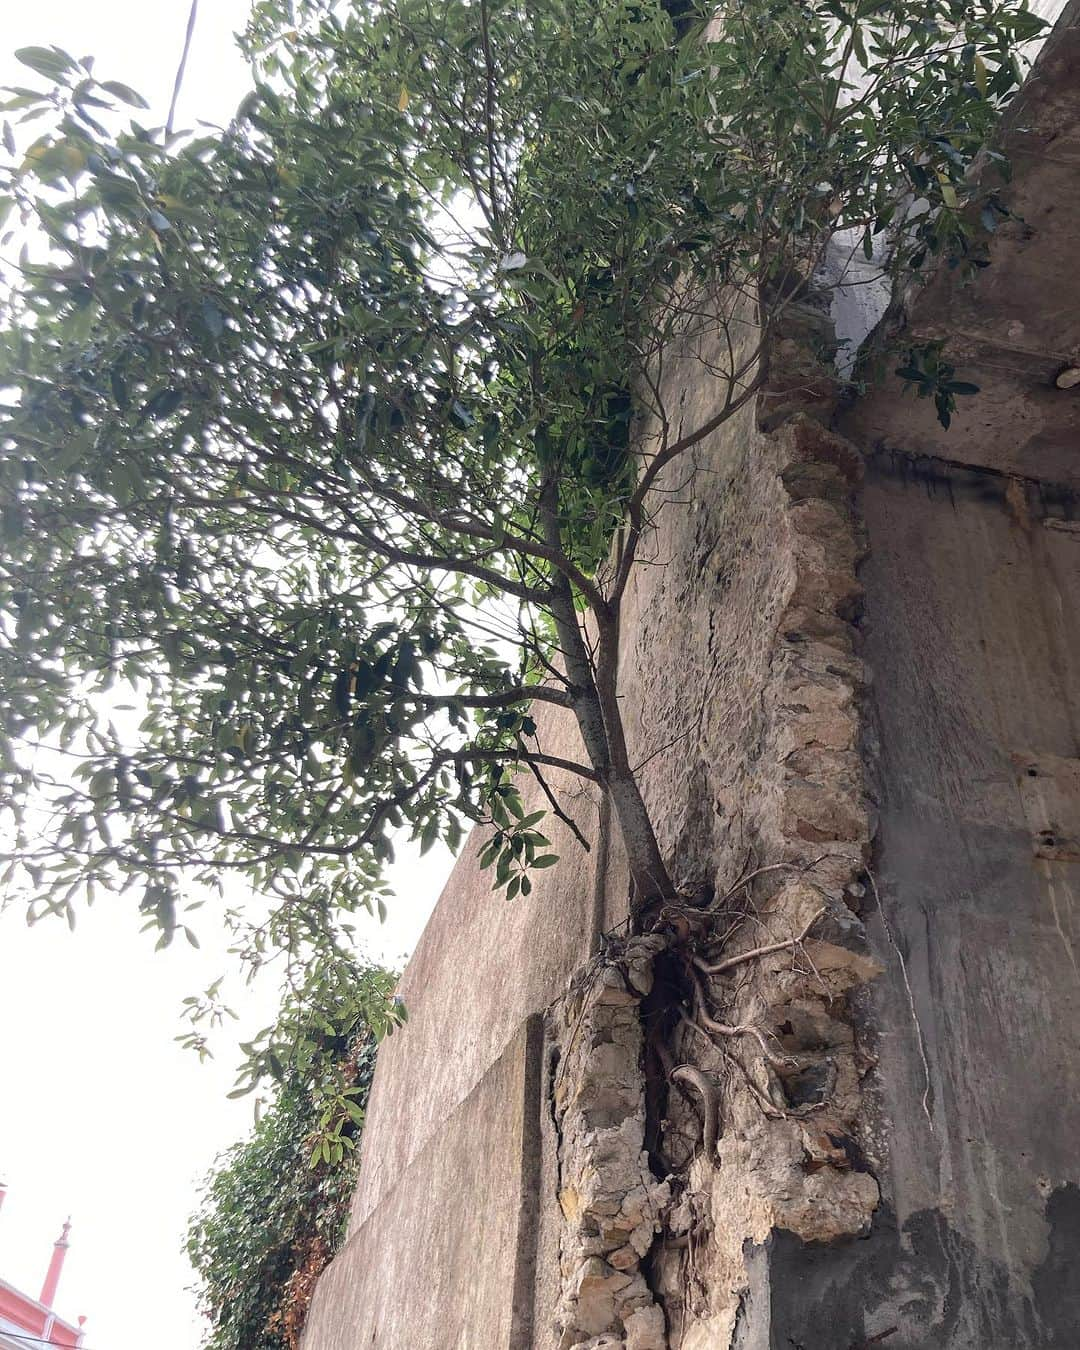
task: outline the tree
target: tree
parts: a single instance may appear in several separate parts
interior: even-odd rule
[[[388,971],[349,962],[335,969],[340,997],[334,1026],[311,1019],[308,990],[289,996],[276,1029],[277,1048],[292,1047],[287,1064],[281,1064],[272,1100],[248,1137],[220,1159],[204,1185],[200,1208],[191,1221],[186,1249],[200,1282],[200,1305],[209,1322],[207,1350],[243,1350],[256,1345],[268,1350],[296,1350],[315,1280],[342,1241],[357,1169],[359,1141],[374,1067],[376,1042],[385,1027],[368,1023],[368,1009],[386,1004],[395,979]]]
[[[750,0],[732,8],[639,1],[396,0],[383,6],[261,0],[245,38],[257,85],[227,129],[195,136],[120,124],[113,105],[138,97],[55,48],[19,54],[51,87],[12,90],[6,109],[49,128],[0,179],[7,201],[46,231],[49,257],[23,256],[2,335],[0,412],[2,778],[12,822],[6,879],[29,884],[32,913],[67,912],[86,888],[138,889],[142,911],[168,942],[178,924],[185,877],[212,887],[239,873],[269,905],[235,921],[247,961],[332,945],[357,907],[380,908],[395,832],[457,848],[467,821],[494,827],[484,856],[510,897],[530,892],[529,869],[554,862],[537,813],[525,815],[512,775],[531,770],[561,812],[546,775],[568,769],[607,793],[626,848],[638,910],[674,889],[629,761],[616,688],[618,617],[641,545],[664,498],[664,471],[755,397],[767,376],[770,347],[793,304],[828,301],[820,264],[845,239],[875,257],[894,286],[943,259],[972,268],[1000,208],[968,171],[1020,77],[1016,50],[1041,24],[1013,1]],[[715,409],[691,427],[665,401],[663,357],[704,337],[717,349]],[[582,763],[547,754],[529,708],[545,702],[571,711],[581,732]],[[965,386],[916,353],[902,370],[946,411]]]

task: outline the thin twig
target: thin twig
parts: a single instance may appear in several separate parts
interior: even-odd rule
[[[708,909],[712,910],[719,908],[758,876],[781,870],[790,870],[803,874],[812,870],[822,862],[830,858],[835,858],[850,862],[854,861],[850,855],[842,853],[822,853],[807,863],[793,861],[774,863],[757,868],[748,873],[744,872],[732,887],[725,893],[712,902]]]
[[[574,820],[562,809],[541,772],[538,763],[532,758],[525,755],[525,761],[543,792],[554,814],[571,832],[586,853],[591,851],[590,844]]]

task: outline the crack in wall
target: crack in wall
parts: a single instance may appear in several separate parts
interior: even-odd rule
[[[560,1241],[561,1295],[556,1316],[558,1350],[667,1350],[666,1322],[642,1268],[671,1197],[670,1182],[658,1180],[651,1170],[645,1145],[646,1119],[641,999],[652,987],[652,961],[667,939],[645,936],[622,943],[618,955],[603,954],[579,972],[567,996],[549,1012],[550,1035],[560,1048],[553,1072],[550,1103],[558,1137],[558,1201],[564,1221]]]

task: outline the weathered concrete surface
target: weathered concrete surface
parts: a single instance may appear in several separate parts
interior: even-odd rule
[[[735,1345],[818,1350],[865,1345],[886,1331],[897,1350],[1080,1346],[1080,1267],[1061,1258],[1080,1241],[1080,972],[1080,855],[1072,845],[1080,825],[1080,539],[1068,528],[1080,505],[1067,491],[1012,481],[981,471],[884,455],[871,460],[861,503],[871,548],[861,573],[866,590],[863,654],[874,673],[867,737],[879,813],[874,869],[882,910],[870,889],[863,912],[888,975],[874,984],[863,1020],[879,1063],[872,1078],[878,1102],[859,1139],[885,1199],[866,1239],[809,1247],[780,1230],[764,1241],[752,1257]]]
[[[422,1147],[444,1130],[446,1121],[499,1056],[527,1016],[544,1010],[564,989],[570,973],[587,958],[595,944],[597,925],[593,899],[597,853],[585,854],[558,820],[548,819],[544,826],[563,858],[559,866],[537,874],[529,901],[507,902],[492,890],[492,874],[478,870],[476,858],[484,840],[476,834],[469,840],[410,961],[399,989],[411,1014],[406,1028],[382,1046],[366,1127],[362,1169],[351,1220],[353,1230],[369,1216]],[[597,836],[597,800],[578,783],[552,772],[550,778],[587,838]],[[576,730],[567,721],[540,715],[545,751],[579,758]],[[545,804],[534,784],[523,789],[531,810]]]
[[[879,1075],[889,1144],[893,1205],[900,1232],[921,1232],[924,1254],[909,1276],[926,1304],[914,1323],[940,1346],[1080,1344],[1075,1298],[1038,1282],[1052,1243],[1080,1238],[1080,1230],[1053,1233],[1049,1205],[1080,1173],[1080,855],[1058,856],[1054,847],[1080,830],[1080,796],[1073,770],[1080,746],[1080,537],[1051,527],[1077,513],[1067,494],[970,471],[912,478],[887,459],[873,463],[864,506],[874,546],[864,571],[871,619],[865,647],[873,668],[881,792],[878,852],[882,904],[898,949],[906,955],[911,995],[894,979],[882,1010]]]
[[[317,1286],[304,1343],[336,1350],[403,1350],[407,1347],[437,1346],[452,1350],[528,1350],[532,1345],[532,1311],[540,1163],[540,1126],[543,1042],[541,1019],[530,1018],[519,1029],[502,1054],[381,1196],[380,1205],[357,1227]]]
[[[348,1240],[319,1284],[305,1333],[304,1350],[502,1350],[528,1350],[548,1343],[559,1297],[556,1144],[550,1112],[541,1103],[539,1015],[564,992],[569,977],[594,951],[603,915],[607,853],[595,845],[602,815],[594,795],[553,771],[548,780],[594,849],[585,854],[556,819],[544,825],[563,858],[559,866],[536,874],[530,900],[508,903],[492,890],[491,875],[476,866],[482,838],[469,839],[399,985],[410,1011],[408,1024],[382,1045],[367,1117],[361,1174],[351,1214]],[[575,729],[560,713],[538,712],[543,748],[555,755],[581,756]],[[524,784],[523,796],[532,808],[543,804],[539,787]]]
[[[1080,0],[1069,0],[1022,91],[1006,113],[1000,145],[1012,164],[1011,182],[1001,183],[992,164],[985,170],[1011,214],[988,239],[990,264],[968,283],[946,268],[913,301],[904,333],[914,342],[944,340],[944,357],[957,367],[957,377],[980,385],[979,396],[960,398],[960,414],[946,436],[937,424],[932,402],[905,394],[891,375],[885,386],[855,406],[845,423],[845,434],[862,444],[928,454],[1063,484],[1080,485],[1080,385],[1059,389],[1055,381],[1062,371],[1080,364],[1080,268],[1077,264],[1077,223],[1080,207]]]

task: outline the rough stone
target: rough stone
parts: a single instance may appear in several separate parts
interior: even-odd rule
[[[626,1319],[624,1325],[626,1350],[667,1350],[667,1339],[663,1315],[659,1307],[654,1304],[631,1313]]]
[[[614,1336],[613,1346],[650,1345],[659,1325],[664,1350],[664,1316],[640,1270],[640,1262],[652,1246],[659,1219],[670,1198],[670,1187],[652,1176],[643,1146],[645,1131],[644,1083],[641,1071],[643,1036],[632,972],[637,968],[639,985],[652,988],[652,959],[664,945],[663,939],[627,943],[618,961],[598,957],[583,979],[575,981],[575,995],[553,1010],[550,1020],[553,1038],[560,1049],[556,1070],[563,1092],[552,1085],[551,1102],[557,1127],[561,1209],[566,1222],[560,1237],[560,1263],[564,1276],[555,1322],[561,1347],[577,1345],[583,1336]]]

